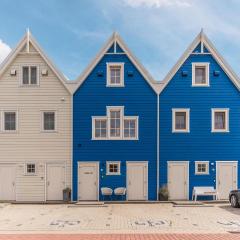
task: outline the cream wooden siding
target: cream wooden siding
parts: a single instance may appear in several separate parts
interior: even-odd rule
[[[19,170],[19,165],[29,162],[36,162],[44,165],[46,163],[63,163],[66,167],[66,186],[71,186],[71,129],[72,123],[71,96],[59,79],[55,75],[46,64],[38,53],[19,54],[2,76],[0,80],[0,111],[5,110],[18,110],[18,131],[15,133],[5,133],[2,131],[3,127],[1,124],[0,139],[0,163],[7,163],[14,162],[17,164],[16,191],[16,200],[27,200],[31,201],[38,200],[42,200],[44,196],[45,187],[42,187],[42,183],[45,182],[45,175],[41,170],[37,176],[26,176],[23,171]],[[21,65],[35,65],[39,66],[40,85],[35,87],[26,87],[20,86],[20,74]],[[57,131],[53,133],[45,133],[41,131],[41,115],[43,110],[55,110],[57,118]],[[48,76],[41,76],[41,69],[48,69]],[[17,69],[17,76],[10,76],[10,69]],[[31,45],[30,49],[33,53],[34,49]],[[1,121],[3,115],[0,115]]]

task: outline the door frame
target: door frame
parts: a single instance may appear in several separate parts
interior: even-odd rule
[[[79,188],[78,190],[79,186],[79,166],[81,165],[85,165],[94,164],[96,166],[97,172],[97,201],[99,201],[99,184],[100,186],[99,181],[100,183],[99,174],[99,161],[78,161],[77,176],[77,201],[82,201],[80,200],[79,199]]]
[[[219,172],[219,163],[229,163],[234,164],[235,162],[236,166],[236,180],[235,178],[236,182],[236,190],[238,187],[238,161],[216,161],[216,173],[215,177],[216,181],[216,189],[218,193],[218,188],[219,186],[218,181],[219,183],[218,179],[219,175],[218,176]]]
[[[0,163],[0,168],[2,165],[6,165],[4,166],[8,165],[13,166],[15,168],[15,172],[14,187],[14,191],[15,199],[13,200],[2,200],[5,201],[11,201],[9,202],[14,201],[16,201],[17,197],[16,185],[17,173],[17,167],[18,167],[17,163],[14,162],[14,163],[9,162],[11,163],[4,162],[2,163]],[[1,198],[0,201],[2,201]]]
[[[56,166],[60,166],[64,167],[64,187],[66,188],[66,164],[64,163],[60,163],[48,162],[50,163],[45,163],[45,201],[52,201],[47,199],[48,197],[48,184],[47,186],[48,178],[48,166],[51,165]]]
[[[148,201],[148,183],[149,185],[148,176],[148,161],[126,161],[126,200],[128,201],[132,201],[128,199],[128,165],[141,163],[143,164],[144,163],[146,167],[146,176],[147,180],[146,189],[146,199],[142,201]]]
[[[187,179],[186,187],[187,191],[186,192],[186,199],[189,200],[189,189],[190,191],[189,186],[189,161],[167,161],[167,184],[169,181],[169,166],[171,163],[175,164],[179,163],[181,164],[185,164],[187,167],[187,172],[186,181]]]

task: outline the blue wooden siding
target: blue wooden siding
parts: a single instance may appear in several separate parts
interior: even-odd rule
[[[191,197],[193,186],[215,186],[216,182],[216,161],[230,161],[239,160],[240,156],[240,149],[239,145],[240,139],[240,93],[225,73],[211,55],[195,55],[191,54],[175,75],[160,95],[160,185],[167,183],[167,161],[189,161],[189,192]],[[210,62],[210,87],[192,87],[192,62]],[[172,108],[190,108],[190,133],[172,133]],[[211,133],[211,108],[229,108],[229,133]],[[209,175],[195,175],[195,161],[209,161]],[[220,76],[214,76],[213,71],[219,71]],[[182,71],[187,71],[188,75],[183,78]]]
[[[80,161],[99,161],[100,165],[100,187],[109,187],[113,188],[117,187],[126,186],[126,161],[148,161],[149,165],[148,180],[149,200],[156,200],[156,185],[157,181],[156,176],[157,169],[156,164],[157,155],[156,151],[157,137],[157,97],[155,93],[125,54],[106,54],[89,75],[85,81],[75,93],[73,97],[73,200],[77,200],[78,183],[77,174],[77,163]],[[139,140],[91,140],[92,136],[92,116],[106,116],[106,106],[124,106],[124,116],[139,116]],[[124,79],[125,87],[106,87],[106,62],[124,62]],[[106,176],[106,161],[121,161],[121,176]],[[103,76],[96,75],[99,71],[103,72]],[[128,71],[133,72],[133,76],[128,76]],[[122,51],[118,45],[117,51]],[[108,52],[113,51],[112,47]]]

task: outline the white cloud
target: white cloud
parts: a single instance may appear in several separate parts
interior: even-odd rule
[[[4,60],[9,53],[10,53],[11,49],[9,46],[0,39],[0,63]]]
[[[191,6],[190,0],[123,0],[125,4],[126,4],[132,7],[136,7],[145,6],[151,8],[158,8],[170,6],[187,7]]]

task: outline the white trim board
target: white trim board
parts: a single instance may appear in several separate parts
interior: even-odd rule
[[[207,48],[214,58],[218,63],[236,87],[240,90],[240,80],[239,78],[217,50],[216,49],[212,43],[203,31],[201,31],[189,46],[177,62],[169,72],[163,80],[162,83],[164,84],[159,93],[161,93],[168,84],[172,79],[177,72],[188,57],[192,54],[193,50],[197,47],[199,43],[203,44]]]

